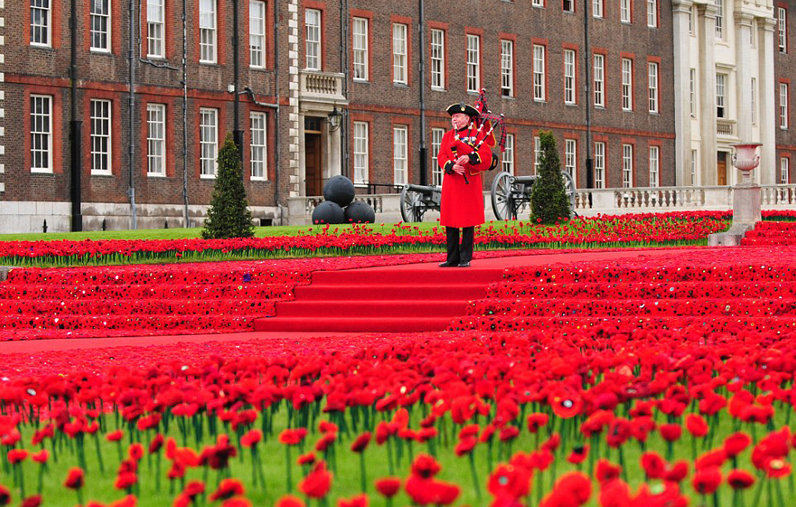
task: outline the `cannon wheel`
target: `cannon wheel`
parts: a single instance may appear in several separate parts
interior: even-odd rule
[[[514,178],[509,172],[501,172],[494,178],[491,189],[491,198],[493,210],[495,215],[498,220],[516,219],[518,210],[514,199],[512,195],[512,190]]]
[[[418,222],[422,222],[424,213],[426,212],[422,199],[422,193],[411,190],[408,186],[404,186],[400,195],[400,210],[403,221],[407,223]]]

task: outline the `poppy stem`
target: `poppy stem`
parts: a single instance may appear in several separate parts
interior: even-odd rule
[[[477,470],[476,472],[475,459],[472,451],[468,454],[470,465],[471,475],[473,480],[473,484],[475,489],[476,495],[480,503],[482,496],[479,484]]]
[[[361,487],[362,494],[366,493],[367,485],[366,476],[366,472],[364,454],[364,450],[359,453],[360,471]]]
[[[785,507],[785,502],[783,494],[781,484],[781,482],[778,478],[775,483],[775,487],[779,505],[781,507]]]
[[[290,445],[285,445],[286,453],[286,466],[287,488],[288,493],[293,490],[292,483],[291,456],[290,449]]]

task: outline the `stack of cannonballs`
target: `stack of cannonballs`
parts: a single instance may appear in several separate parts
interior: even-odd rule
[[[355,196],[354,186],[350,179],[339,174],[329,179],[324,186],[323,193],[325,201],[317,205],[312,214],[312,224],[319,224],[375,223],[375,213],[373,209],[368,203],[361,201],[352,202]]]

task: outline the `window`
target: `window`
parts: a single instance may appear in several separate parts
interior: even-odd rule
[[[267,180],[267,117],[265,113],[261,112],[250,112],[250,175],[252,180]]]
[[[166,176],[165,166],[166,144],[166,106],[162,104],[147,104],[147,176]]]
[[[780,184],[789,184],[789,158],[785,157],[781,157],[780,162]]]
[[[690,69],[689,94],[690,111],[691,117],[696,117],[696,69],[692,68]]]
[[[649,113],[659,113],[658,98],[658,63],[649,62],[648,65],[648,74],[649,96]]]
[[[788,129],[789,124],[788,119],[788,84],[784,83],[779,83],[779,125],[781,129]]]
[[[604,7],[603,0],[593,0],[592,11],[593,17],[598,18],[604,18]]]
[[[605,188],[605,142],[594,142],[594,163],[593,167],[594,171],[594,182],[595,188]]]
[[[51,16],[52,12],[50,0],[31,0],[30,4],[31,14],[30,37],[30,42],[32,45],[51,46]]]
[[[165,12],[164,0],[147,0],[147,51],[148,57],[161,58],[165,58],[164,45],[164,34]]]
[[[257,68],[264,68],[266,64],[265,56],[266,26],[266,6],[264,1],[255,0],[251,0],[249,6],[249,34],[250,56],[250,66]]]
[[[726,118],[725,97],[725,92],[726,74],[716,74],[716,96],[717,118]]]
[[[593,57],[594,83],[594,105],[598,107],[605,107],[604,80],[605,57],[601,54],[594,54]]]
[[[623,187],[628,188],[632,187],[633,177],[633,146],[630,144],[623,144]]]
[[[534,138],[534,174],[538,174],[540,168],[541,156],[541,152],[540,137],[536,136]]]
[[[565,139],[565,171],[570,177],[574,184],[576,180],[577,156],[577,141],[573,139]]]
[[[752,124],[757,124],[757,114],[756,110],[757,96],[757,87],[756,78],[751,78],[751,110]]]
[[[353,19],[353,80],[366,81],[369,79],[368,59],[368,19],[357,17]]]
[[[111,101],[105,100],[90,100],[90,112],[91,130],[90,134],[91,148],[91,174],[111,174]]]
[[[563,11],[566,12],[575,12],[575,7],[574,0],[562,0],[563,2]]]
[[[394,179],[393,183],[396,185],[403,185],[408,183],[407,150],[407,127],[403,126],[396,126],[394,129],[394,144],[393,148],[394,164]]]
[[[659,146],[649,146],[649,187],[659,187]]]
[[[432,89],[439,90],[445,89],[445,33],[443,30],[433,29],[431,31],[431,85]]]
[[[724,4],[724,0],[715,0],[715,4],[717,8],[715,19],[715,36],[718,40],[723,38]]]
[[[306,69],[313,70],[320,70],[321,64],[320,48],[321,42],[321,11],[314,9],[305,9],[305,24],[306,36],[305,43]]]
[[[505,151],[503,152],[501,169],[513,175],[515,170],[514,167],[514,142],[515,138],[514,134],[507,134],[506,138]]]
[[[514,95],[513,88],[513,41],[509,40],[501,40],[501,77],[502,95],[506,97],[511,97]]]
[[[778,44],[779,52],[783,53],[787,53],[787,13],[786,9],[781,7],[777,9],[778,25]]]
[[[215,178],[217,162],[218,138],[218,110],[209,108],[200,108],[200,178]]]
[[[393,79],[394,83],[407,84],[407,35],[408,27],[404,24],[393,24]]]
[[[631,111],[633,108],[633,100],[632,96],[633,92],[633,78],[632,74],[633,70],[633,60],[626,58],[622,58],[622,108],[626,111]]]
[[[689,34],[693,36],[694,34],[694,27],[695,7],[693,4],[690,8],[689,12],[688,23],[688,28]]]
[[[571,105],[576,103],[576,99],[575,90],[576,86],[575,79],[575,67],[576,55],[574,50],[564,50],[564,102]]]
[[[647,21],[648,27],[658,27],[657,10],[658,6],[657,4],[657,0],[647,0]]]
[[[691,186],[696,185],[696,178],[698,158],[697,155],[697,150],[691,150],[691,175],[690,173],[691,181]]]
[[[439,165],[438,156],[441,146],[442,139],[446,130],[440,128],[432,128],[431,133],[432,168],[432,185],[442,185],[443,174],[442,169]]]
[[[96,51],[110,52],[110,0],[91,0],[90,5],[90,41],[91,39],[90,49]]]
[[[620,0],[620,21],[623,23],[631,23],[631,0]]]
[[[533,7],[542,8],[544,7],[544,0],[532,0],[532,5]]]
[[[217,30],[216,32],[217,23],[216,0],[200,0],[200,62],[209,63],[216,63],[217,57],[216,45],[217,43]]]
[[[467,35],[467,92],[476,92],[476,93],[480,91],[480,37],[476,35]]]
[[[369,123],[357,121],[354,124],[354,184],[367,184],[369,181],[369,152],[368,148],[369,142]]]
[[[545,74],[546,70],[545,46],[539,45],[533,45],[533,64],[534,86],[534,101],[544,101],[546,98]]]
[[[52,96],[40,95],[30,95],[31,154],[31,172],[40,172],[49,173],[53,172],[52,159],[52,126],[53,122],[52,115],[52,106],[53,100]]]

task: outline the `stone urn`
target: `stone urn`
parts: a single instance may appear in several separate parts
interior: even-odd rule
[[[732,158],[735,167],[742,172],[742,178],[741,185],[747,186],[752,184],[751,173],[759,164],[760,156],[756,154],[757,148],[763,144],[759,143],[740,143],[732,145],[735,150],[735,153]]]

